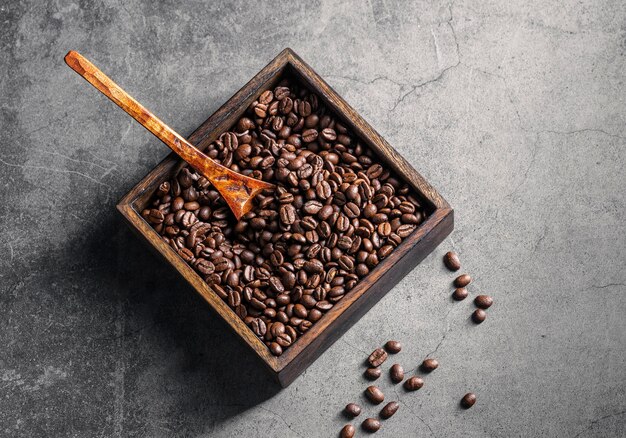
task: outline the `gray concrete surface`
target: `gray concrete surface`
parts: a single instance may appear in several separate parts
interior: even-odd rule
[[[1,1],[0,119],[3,131],[0,154],[0,436],[79,436],[330,437],[345,423],[339,412],[347,402],[363,400],[362,362],[366,354],[391,337],[406,345],[398,360],[409,370],[430,352],[442,363],[417,394],[396,393],[386,380],[381,384],[389,399],[400,398],[401,408],[376,437],[519,436],[624,436],[626,428],[626,171],[626,7],[621,0],[515,1],[321,1],[254,4],[249,2],[47,1]],[[63,65],[62,56],[70,49],[80,50],[176,129],[188,134],[287,45],[295,49],[435,186],[456,209],[456,230],[448,239],[287,389],[278,390],[244,348],[188,289],[123,226],[114,209],[115,201],[167,154],[166,148]],[[454,305],[449,298],[452,275],[442,267],[441,256],[452,247],[460,253],[466,270],[476,278],[470,291],[493,294],[495,302],[484,325],[470,324],[471,299]],[[460,397],[470,389],[478,394],[477,406],[466,412],[457,408]],[[363,419],[379,410],[366,404]]]

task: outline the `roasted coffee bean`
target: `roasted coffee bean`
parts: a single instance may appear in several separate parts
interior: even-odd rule
[[[276,342],[282,347],[288,347],[292,342],[292,338],[289,334],[285,333],[283,333],[276,336]]]
[[[486,295],[478,295],[474,300],[475,305],[479,308],[481,309],[485,309],[489,308],[493,304],[493,300],[490,296]]]
[[[461,301],[465,299],[468,295],[468,293],[467,289],[463,288],[456,288],[453,294],[452,295],[453,299],[457,301]]]
[[[270,276],[269,283],[271,288],[275,293],[279,294],[284,293],[285,289],[280,279],[276,277],[272,276],[271,278]]]
[[[437,360],[432,358],[427,358],[429,359],[426,359],[422,362],[421,367],[422,371],[427,372],[431,372],[438,368],[439,364]]]
[[[317,274],[322,273],[324,270],[324,266],[322,262],[316,259],[312,259],[314,260],[309,260],[305,262],[303,267],[306,272]]]
[[[400,352],[402,347],[400,341],[390,340],[385,344],[385,348],[388,352],[392,354],[396,354]]]
[[[303,132],[302,136],[302,140],[307,143],[308,143],[312,142],[316,140],[318,136],[318,131],[314,129],[308,129]]]
[[[395,383],[398,383],[404,380],[404,371],[401,365],[397,364],[394,364],[390,369],[390,376],[391,380]]]
[[[473,393],[466,393],[461,400],[460,404],[464,409],[468,409],[472,407],[476,402],[477,398],[475,394]]]
[[[385,419],[389,419],[391,417],[396,413],[399,408],[399,406],[398,402],[393,401],[388,403],[388,404],[384,406],[380,413],[381,418]]]
[[[241,303],[241,298],[240,293],[234,290],[231,290],[228,294],[228,303],[230,307],[234,308],[240,305]]]
[[[354,268],[354,262],[352,258],[348,256],[344,255],[343,255],[339,257],[338,263],[341,269],[342,269],[346,271],[352,271]]]
[[[370,386],[366,388],[365,393],[366,397],[373,403],[375,404],[379,404],[383,402],[385,397],[382,391],[376,386]]]
[[[272,354],[276,355],[274,356],[279,356],[283,353],[283,349],[282,348],[278,343],[274,342],[272,342],[269,347]]]
[[[371,380],[375,380],[377,379],[381,376],[382,372],[380,367],[370,367],[365,370],[364,375],[367,379]]]
[[[459,270],[461,266],[459,258],[457,254],[453,252],[447,252],[444,256],[444,263],[449,270],[453,271],[457,271]]]
[[[215,267],[213,263],[212,263],[208,260],[202,258],[198,259],[194,265],[195,267],[201,274],[206,275],[212,274],[215,270]]]
[[[380,429],[381,425],[380,421],[376,419],[372,418],[367,418],[362,424],[362,428],[366,431],[370,433],[374,433],[378,431]]]
[[[148,216],[148,221],[153,224],[156,225],[163,223],[165,217],[163,213],[160,210],[156,209],[151,209]]]
[[[416,225],[402,224],[404,225],[400,225],[398,229],[396,230],[396,234],[402,238],[406,238],[407,237],[416,229]]]
[[[406,380],[404,384],[404,388],[409,391],[415,391],[423,387],[424,382],[422,378],[417,376],[413,376]]]
[[[295,223],[297,217],[295,208],[290,204],[285,204],[287,205],[282,205],[280,209],[280,219],[282,223],[289,225]]]
[[[351,219],[356,218],[361,214],[361,210],[359,209],[358,205],[352,202],[347,202],[343,207],[343,211],[346,216]]]
[[[317,197],[323,200],[325,200],[329,198],[332,194],[332,189],[330,185],[327,181],[323,180],[317,185],[316,189],[316,193]]]
[[[371,151],[319,101],[318,97],[302,86],[284,81],[274,89],[263,91],[231,128],[206,147],[205,153],[225,166],[243,174],[276,184],[276,191],[257,194],[252,209],[237,222],[212,183],[187,165],[166,181],[161,181],[142,216],[172,249],[199,274],[269,348],[272,354],[279,355],[338,302],[398,246],[427,216],[418,198],[405,183],[382,164],[376,163]],[[281,336],[272,334],[271,327],[278,323],[283,325]]]
[[[462,288],[465,287],[471,283],[472,279],[470,275],[466,274],[463,274],[459,276],[454,280],[454,286],[458,288]]]
[[[340,438],[353,438],[355,435],[356,431],[354,426],[350,424],[346,424],[341,430],[340,434]]]
[[[316,214],[322,209],[323,205],[318,201],[313,200],[305,203],[303,207],[303,210],[305,213],[313,215]]]
[[[344,410],[347,415],[351,417],[357,417],[361,412],[361,408],[358,404],[354,403],[349,403],[345,408]]]
[[[387,257],[393,250],[394,249],[392,245],[385,245],[378,250],[377,254],[379,259],[383,259]]]
[[[479,308],[475,310],[472,314],[472,319],[474,323],[479,324],[485,321],[487,314],[484,310]]]
[[[231,263],[227,258],[223,257],[219,257],[215,259],[214,258],[213,262],[215,269],[216,272],[222,272],[226,270],[230,267],[230,263]]]
[[[379,367],[387,358],[387,354],[384,349],[380,348],[378,348],[372,352],[368,359],[369,364],[373,367]]]
[[[251,322],[250,326],[253,331],[257,336],[262,337],[265,335],[266,331],[266,325],[265,323],[262,319],[256,318]]]

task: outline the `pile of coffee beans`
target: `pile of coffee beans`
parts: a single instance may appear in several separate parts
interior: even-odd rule
[[[313,93],[293,80],[283,80],[274,89],[264,91],[232,128],[208,146],[205,152],[211,158],[237,172],[275,184],[277,189],[257,195],[253,211],[236,221],[222,198],[209,181],[190,168],[184,167],[171,179],[162,183],[142,215],[162,237],[215,291],[268,347],[278,357],[364,278],[425,220],[427,213],[409,186],[392,173]]]

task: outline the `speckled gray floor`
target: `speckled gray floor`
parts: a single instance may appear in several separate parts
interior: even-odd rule
[[[251,2],[46,1],[0,1],[0,119],[3,131],[0,158],[0,436],[79,436],[333,437],[345,422],[338,412],[348,401],[361,400],[363,356],[391,337],[406,345],[397,359],[409,370],[431,351],[442,363],[417,394],[395,393],[386,378],[381,385],[389,399],[400,398],[401,408],[376,437],[517,436],[624,436],[626,427],[626,84],[626,8],[622,0],[406,2],[386,0],[270,3],[254,8]],[[446,242],[409,275],[289,388],[279,391],[242,346],[189,290],[123,226],[114,209],[115,201],[167,154],[165,147],[63,65],[62,56],[70,49],[78,49],[180,132],[189,133],[286,46],[292,47],[394,145],[456,208],[456,230]],[[470,291],[492,293],[496,302],[483,326],[468,322],[471,300],[455,304],[449,299],[451,274],[443,269],[440,256],[453,247],[476,280]],[[459,398],[470,389],[478,394],[478,404],[468,412],[458,409]],[[365,404],[365,417],[378,411]]]

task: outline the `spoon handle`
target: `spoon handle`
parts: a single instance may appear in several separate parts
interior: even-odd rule
[[[144,107],[95,66],[91,62],[75,51],[70,51],[65,57],[66,64],[116,104],[169,147],[173,151],[213,183],[238,219],[252,208],[251,199],[259,192],[265,189],[273,189],[274,185],[242,175],[217,163],[197,149],[183,137],[177,133]]]
[[[217,166],[222,167],[198,150],[185,139],[148,110],[125,91],[88,60],[75,51],[70,51],[65,57],[65,61],[71,68],[112,101],[162,141],[184,160],[195,167],[194,163],[201,161],[205,170],[211,170]]]

